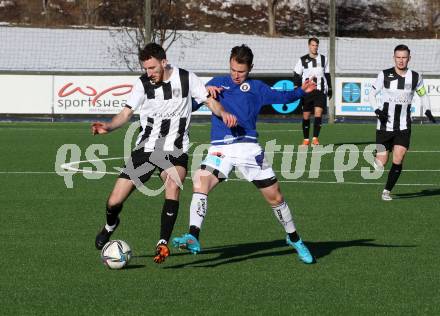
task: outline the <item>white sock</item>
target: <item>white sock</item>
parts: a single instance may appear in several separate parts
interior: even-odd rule
[[[296,228],[293,221],[292,215],[288,206],[286,202],[285,201],[278,206],[272,207],[274,214],[280,223],[284,228],[286,233],[292,233],[297,230],[296,229]]]
[[[190,207],[190,226],[195,226],[199,228],[201,228],[202,225],[207,212],[208,204],[208,196],[204,194],[200,193],[193,193],[192,199]]]
[[[160,239],[157,244],[156,246],[161,245],[159,244],[163,244],[167,245],[167,241],[164,239]]]

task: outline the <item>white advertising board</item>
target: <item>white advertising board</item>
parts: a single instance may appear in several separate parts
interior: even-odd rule
[[[64,76],[42,75],[0,75],[0,113],[11,114],[117,114],[125,104],[134,82],[139,75],[127,76]],[[336,82],[335,96],[336,116],[374,116],[373,110],[369,104],[368,93],[375,78],[337,77]],[[425,86],[431,102],[432,111],[435,117],[440,117],[440,79],[425,79]],[[413,116],[421,116],[420,99],[416,95],[412,110]],[[203,106],[197,111],[192,114],[210,115],[211,111],[205,106]],[[200,77],[204,83],[208,82],[212,77]]]
[[[133,76],[55,76],[54,83],[54,114],[118,114],[125,105],[134,83],[138,76]],[[206,106],[202,106],[199,110],[192,114],[197,114],[210,115],[211,111]],[[205,83],[211,79],[211,77],[201,77],[202,81]]]
[[[28,75],[0,75],[0,113],[9,114],[52,114],[52,84],[53,80],[52,76]]]
[[[137,76],[54,76],[54,114],[115,114],[119,113],[126,103],[128,95],[131,91]]]
[[[343,116],[374,116],[374,112],[369,102],[368,98],[371,87],[376,78],[364,78],[348,77],[346,78],[336,78],[336,96],[335,94],[336,115]],[[440,116],[440,79],[424,79],[426,91],[429,96],[433,114],[435,116]],[[416,94],[413,100],[411,111],[414,117],[421,116],[423,115],[420,105],[420,99]]]

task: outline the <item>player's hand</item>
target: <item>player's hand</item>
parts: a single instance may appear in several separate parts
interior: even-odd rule
[[[432,114],[431,110],[427,110],[426,109],[425,114],[432,123],[436,123],[436,121]]]
[[[223,88],[221,87],[211,86],[207,86],[206,88],[209,95],[216,99],[219,94],[223,91]]]
[[[224,111],[222,111],[221,116],[223,121],[225,125],[229,128],[235,127],[237,124],[237,120],[236,116],[228,112]]]
[[[107,123],[101,122],[96,122],[92,124],[91,129],[93,135],[100,134],[105,134],[109,132],[110,130]]]
[[[301,88],[304,92],[309,93],[315,90],[317,86],[315,82],[312,80],[306,79],[308,80],[305,80],[301,87]]]
[[[380,121],[382,124],[386,124],[388,121],[389,116],[383,111],[379,109],[376,109],[375,112],[376,116]]]
[[[327,93],[327,95],[329,99],[329,101],[332,97],[332,91],[330,88]]]

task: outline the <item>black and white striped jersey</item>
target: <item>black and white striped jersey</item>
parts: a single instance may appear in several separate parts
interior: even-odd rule
[[[406,72],[404,76],[397,74],[394,67],[380,72],[370,91],[369,98],[374,110],[379,109],[384,111],[388,116],[388,123],[377,121],[377,130],[390,131],[397,131],[411,129],[411,106],[415,91],[421,98],[423,108],[430,109],[429,98],[427,97],[422,76],[418,73],[409,69]],[[380,101],[375,98],[380,92],[381,94],[379,97]]]
[[[314,77],[314,80],[317,84],[317,90],[319,90],[326,94],[331,87],[328,59],[324,55],[318,54],[317,58],[313,58],[308,54],[299,58],[294,69],[294,80],[296,86],[300,86],[305,80],[310,79]]]
[[[201,103],[207,101],[207,91],[202,81],[195,74],[176,67],[170,66],[172,69],[172,73],[169,79],[157,85],[150,82],[147,74],[142,75],[136,82],[128,99],[126,106],[132,109],[133,111],[139,109],[141,126],[140,132],[135,145],[143,143],[145,152],[150,152],[160,150],[167,151],[182,150],[185,154],[188,150],[189,146],[188,128],[189,128],[192,109],[192,98]]]

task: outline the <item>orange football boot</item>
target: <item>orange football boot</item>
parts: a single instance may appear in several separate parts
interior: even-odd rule
[[[167,245],[163,243],[160,244],[156,246],[156,255],[154,258],[154,262],[159,264],[164,262],[167,257],[168,257],[170,253],[169,249]]]

